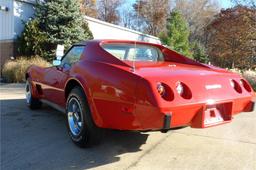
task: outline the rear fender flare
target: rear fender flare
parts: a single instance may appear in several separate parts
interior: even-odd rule
[[[103,127],[103,121],[101,117],[97,111],[96,107],[94,103],[90,89],[88,86],[88,84],[86,80],[80,76],[78,75],[76,75],[71,78],[69,78],[66,82],[64,90],[65,89],[66,89],[68,82],[73,81],[71,80],[75,80],[78,84],[79,83],[83,90],[86,96],[88,104],[89,104],[90,109],[94,123],[99,127]]]

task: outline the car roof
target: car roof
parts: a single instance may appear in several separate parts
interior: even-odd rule
[[[149,45],[161,47],[163,45],[159,44],[153,43],[143,41],[129,40],[124,40],[108,39],[92,39],[94,40],[89,40],[83,41],[79,43],[74,44],[77,45],[87,45],[89,43],[95,43],[99,44],[108,43],[129,43],[133,44],[137,43],[138,44]]]
[[[126,63],[118,59],[111,54],[109,53],[101,47],[102,44],[113,43],[123,43],[136,44],[149,45],[157,47],[160,49],[164,48],[162,45],[145,42],[140,41],[124,40],[103,39],[98,40],[98,39],[95,40],[93,40],[83,41],[79,43],[75,44],[76,45],[85,45],[85,50],[87,52],[83,54],[82,59],[84,59],[92,61],[97,61],[114,64],[126,66],[127,66],[131,67]]]

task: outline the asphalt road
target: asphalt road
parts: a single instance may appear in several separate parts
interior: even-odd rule
[[[58,169],[62,170],[69,169],[119,169],[143,169],[202,170],[256,170],[256,112],[247,113],[243,113],[235,117],[231,123],[211,128],[203,129],[192,129],[188,127],[171,131],[165,134],[158,132],[150,132],[146,133],[132,132],[107,131],[104,140],[102,144],[93,148],[87,149],[82,149],[75,146],[68,137],[65,125],[64,116],[60,113],[45,105],[41,110],[33,111],[29,110],[25,103],[23,91],[23,84],[12,84],[10,85],[0,85],[1,127],[1,170],[13,169],[14,170]]]

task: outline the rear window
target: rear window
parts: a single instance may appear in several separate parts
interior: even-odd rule
[[[134,61],[163,61],[163,55],[159,49],[155,47],[148,45],[143,45],[137,44],[136,46],[133,44],[104,44],[103,43],[102,48],[117,58],[121,60]]]

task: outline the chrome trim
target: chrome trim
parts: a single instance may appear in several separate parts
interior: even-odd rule
[[[44,99],[39,100],[44,103],[57,110],[65,114],[65,109],[62,107],[54,103]]]
[[[222,85],[218,84],[213,84],[211,85],[205,85],[205,88],[208,90],[213,89],[217,89],[222,88]]]
[[[70,97],[72,98],[68,101],[67,110],[68,122],[71,133],[76,136],[79,135],[83,127],[83,123],[82,110],[81,106],[79,102],[75,97]]]
[[[31,85],[28,80],[26,81],[25,90],[26,100],[27,104],[30,104],[32,96],[31,91]]]

